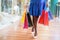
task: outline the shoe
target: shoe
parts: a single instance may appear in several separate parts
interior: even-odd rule
[[[32,35],[35,40],[37,37],[38,36],[34,36],[34,32],[32,32]]]

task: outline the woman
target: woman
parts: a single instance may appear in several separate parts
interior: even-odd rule
[[[37,22],[38,18],[41,14],[43,9],[45,9],[46,1],[47,0],[30,0],[29,12],[31,16],[32,14],[33,20],[33,25],[32,30],[32,34],[35,34],[33,35],[35,39],[37,36]],[[24,7],[28,7],[27,6],[26,4],[27,4],[29,3],[27,1],[29,0],[27,0],[25,3],[25,4],[26,6]]]
[[[45,8],[46,0],[30,0],[30,4],[29,11],[31,16],[32,14],[33,20],[33,22],[32,33],[34,33],[34,38],[36,38],[37,34],[37,22],[38,18],[41,14],[43,9]]]

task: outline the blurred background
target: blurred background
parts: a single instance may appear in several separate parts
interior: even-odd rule
[[[29,6],[28,4],[30,3],[30,0],[28,0],[28,4],[26,4],[27,2],[26,0],[0,0],[0,40],[35,40],[35,39],[31,38],[31,28],[29,26],[28,31],[26,32],[26,30],[23,30],[23,26],[25,25],[23,23],[21,23],[21,21],[20,22],[21,18],[22,18],[24,13],[23,13],[25,10],[26,8],[25,5]],[[60,40],[60,0],[48,0],[49,9],[49,8],[53,17],[53,20],[49,21],[49,28],[47,28],[47,29],[49,29],[49,30],[45,30],[46,29],[46,27],[44,27],[44,25],[41,25],[39,24],[37,25],[38,26],[38,39],[37,40],[40,40],[41,39],[41,40]],[[42,27],[43,26],[43,27]]]

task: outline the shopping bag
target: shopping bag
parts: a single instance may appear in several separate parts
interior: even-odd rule
[[[20,22],[23,23],[24,23],[26,13],[26,9],[23,13],[22,17]]]
[[[27,13],[28,25],[29,27],[33,26],[31,18],[29,12],[27,12]]]
[[[42,24],[46,26],[50,25],[49,24],[48,16],[48,12],[47,12],[44,10],[42,10],[42,14],[40,18],[39,19],[38,23]]]
[[[26,13],[25,15],[24,26],[23,28],[26,29],[28,29],[28,21]]]
[[[48,19],[50,20],[54,19],[53,18],[51,11],[48,11]]]
[[[42,14],[39,19],[38,23],[43,24],[44,24],[44,15],[45,11],[43,10],[42,9]]]
[[[48,13],[48,12],[45,11],[44,20],[44,25],[47,26],[49,25]]]

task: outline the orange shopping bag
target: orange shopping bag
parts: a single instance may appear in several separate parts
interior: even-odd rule
[[[24,23],[26,13],[26,9],[23,13],[22,17],[20,22],[23,23]]]

